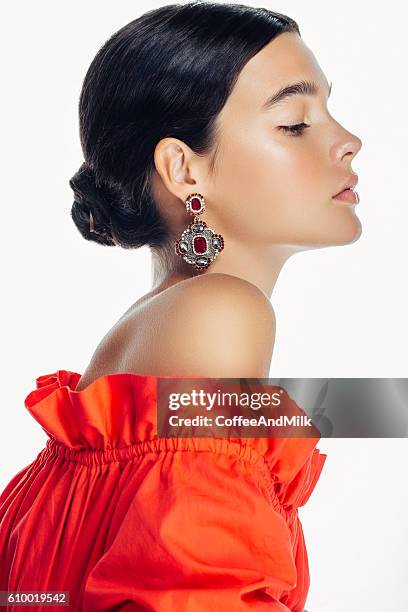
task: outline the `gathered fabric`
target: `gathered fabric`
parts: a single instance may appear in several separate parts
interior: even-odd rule
[[[132,611],[187,612],[257,610],[303,612],[310,582],[306,545],[298,510],[306,503],[316,485],[327,456],[315,447],[321,437],[277,438],[158,437],[157,432],[157,379],[161,377],[127,373],[103,375],[81,391],[75,390],[81,375],[64,369],[37,377],[35,389],[24,399],[26,408],[47,434],[46,444],[32,463],[17,472],[0,495],[0,591],[68,591],[70,610],[92,612],[120,610]],[[61,606],[34,604],[25,610],[60,610]],[[285,390],[283,400],[303,414]],[[9,604],[8,610],[22,609],[16,604]]]

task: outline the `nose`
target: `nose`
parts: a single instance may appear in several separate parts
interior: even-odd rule
[[[360,150],[362,146],[362,140],[356,135],[346,130],[345,129],[345,134],[342,140],[338,144],[336,151],[336,157],[338,160],[342,160],[346,157],[350,161],[355,157]]]

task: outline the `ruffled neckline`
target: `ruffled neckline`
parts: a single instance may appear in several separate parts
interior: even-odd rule
[[[304,504],[315,486],[327,456],[315,447],[320,439],[320,431],[315,427],[316,437],[294,438],[185,438],[165,439],[157,437],[157,379],[178,377],[172,376],[154,376],[127,372],[103,375],[81,390],[75,391],[82,374],[62,369],[52,373],[36,377],[36,388],[27,395],[24,401],[26,409],[41,426],[53,443],[60,446],[70,454],[113,456],[114,452],[139,452],[141,448],[153,447],[160,451],[162,446],[185,450],[192,449],[228,451],[233,448],[252,461],[261,458],[269,467],[281,496],[288,500],[294,495],[299,503],[299,491],[301,487]],[[286,400],[299,415],[305,414],[284,390]],[[197,378],[189,375],[180,378]]]

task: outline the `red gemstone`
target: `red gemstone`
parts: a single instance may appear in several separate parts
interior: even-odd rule
[[[191,199],[190,205],[192,210],[195,211],[199,211],[201,208],[201,202],[199,198],[195,197]]]
[[[202,254],[206,252],[207,248],[206,239],[202,236],[196,236],[198,237],[194,237],[194,243],[193,247],[195,252],[198,254]]]

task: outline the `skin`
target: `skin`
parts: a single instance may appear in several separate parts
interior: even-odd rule
[[[218,119],[218,135],[215,167],[211,170],[210,157],[197,155],[180,139],[169,137],[158,142],[154,154],[153,192],[160,211],[170,227],[171,243],[166,251],[152,253],[153,289],[133,304],[103,340],[79,385],[78,391],[103,373],[123,370],[154,374],[174,374],[174,349],[185,331],[188,313],[199,307],[202,286],[210,304],[219,298],[221,281],[224,301],[233,295],[229,312],[242,302],[254,315],[251,324],[254,337],[266,338],[265,346],[255,345],[253,361],[221,373],[219,361],[204,371],[194,369],[193,355],[187,355],[187,362],[177,362],[177,374],[218,376],[267,376],[275,332],[274,312],[269,300],[281,269],[287,259],[297,252],[354,242],[361,236],[361,224],[355,213],[355,207],[332,199],[353,171],[351,165],[362,144],[361,140],[333,118],[327,107],[329,84],[314,55],[301,38],[296,33],[283,33],[273,40],[246,63]],[[207,206],[201,218],[225,239],[225,248],[205,272],[199,273],[174,253],[174,243],[192,220],[185,207],[185,199],[193,192],[202,193]],[[262,109],[263,102],[280,88],[298,80],[313,80],[318,86],[318,96],[295,95],[288,98],[269,110]],[[288,134],[278,127],[303,123],[312,126],[299,136]],[[160,335],[160,321],[166,320],[165,334]],[[227,328],[220,322],[218,333],[228,334]],[[231,347],[231,356],[241,349],[228,341]],[[235,327],[240,329],[246,322],[237,320]],[[171,328],[171,344],[164,348]],[[193,320],[189,333],[193,335],[195,327]],[[214,317],[212,327],[218,327]]]

